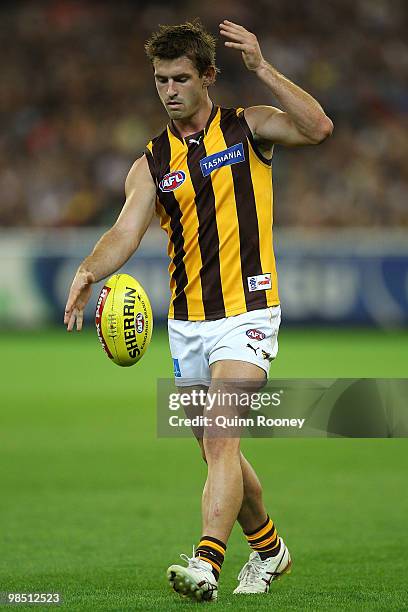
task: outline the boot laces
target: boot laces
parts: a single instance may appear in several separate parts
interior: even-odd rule
[[[186,562],[187,562],[188,566],[189,567],[200,570],[203,570],[203,567],[202,567],[200,562],[203,561],[200,557],[196,557],[195,554],[195,546],[193,546],[193,548],[192,557],[188,557],[188,555],[184,554],[180,554],[180,558]]]
[[[260,568],[259,560],[251,559],[244,565],[240,572],[238,576],[238,581],[243,581],[247,584],[253,584],[257,582],[259,578],[259,572]]]

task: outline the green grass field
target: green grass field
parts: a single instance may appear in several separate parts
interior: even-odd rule
[[[206,470],[193,440],[156,438],[155,391],[156,378],[172,376],[165,331],[156,330],[150,350],[139,365],[129,369],[116,367],[104,356],[94,333],[66,334],[63,328],[47,332],[4,334],[1,338],[1,374],[2,380],[0,446],[0,592],[61,592],[66,610],[186,610],[197,604],[182,600],[167,587],[164,570],[178,559],[179,552],[189,554],[200,535],[200,496]],[[259,440],[243,440],[243,447],[263,480],[267,507],[290,548],[294,561],[292,574],[274,585],[269,596],[232,597],[238,571],[250,553],[237,525],[231,537],[221,577],[218,610],[407,610],[407,529],[408,503],[407,488],[408,446],[405,439],[345,439]],[[279,355],[270,372],[275,377],[408,377],[408,333],[312,329],[281,331]]]

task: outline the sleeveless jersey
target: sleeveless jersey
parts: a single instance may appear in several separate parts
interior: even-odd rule
[[[183,320],[214,320],[279,304],[277,278],[272,235],[273,212],[272,177],[271,161],[262,156],[255,143],[242,109],[213,107],[205,130],[182,139],[173,122],[157,137],[148,143],[145,153],[157,190],[156,209],[162,228],[167,232],[171,298],[168,318]]]

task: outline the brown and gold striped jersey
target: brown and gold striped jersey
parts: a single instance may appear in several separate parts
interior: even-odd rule
[[[156,211],[169,240],[168,246],[171,298],[168,318],[184,320],[213,320],[279,304],[277,279],[272,236],[273,212],[272,177],[271,161],[263,157],[257,148],[242,109],[214,107],[204,130],[182,139],[172,121],[160,135],[148,143],[146,153],[151,173],[157,188]]]

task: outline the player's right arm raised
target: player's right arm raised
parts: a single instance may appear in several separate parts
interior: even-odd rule
[[[82,329],[84,309],[90,297],[92,289],[92,284],[117,271],[131,256],[137,249],[153,217],[156,194],[156,188],[150,173],[146,157],[144,154],[133,165],[127,177],[125,185],[126,201],[116,222],[100,239],[95,246],[92,253],[80,264],[71,286],[65,309],[64,320],[68,331],[72,331],[75,324],[78,331]]]

